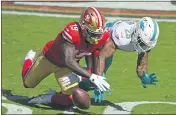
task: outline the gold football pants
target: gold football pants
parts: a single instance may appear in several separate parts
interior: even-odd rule
[[[29,88],[33,88],[37,86],[41,81],[52,73],[54,73],[56,79],[61,89],[64,94],[71,94],[73,89],[77,87],[78,87],[78,82],[75,82],[70,84],[66,86],[64,86],[62,82],[63,82],[63,78],[68,74],[72,72],[70,69],[66,68],[60,68],[57,66],[48,61],[43,54],[44,53],[40,51],[36,56],[34,60],[33,59],[33,64],[31,68],[30,68],[26,74],[24,81],[23,81],[26,87],[27,86]]]

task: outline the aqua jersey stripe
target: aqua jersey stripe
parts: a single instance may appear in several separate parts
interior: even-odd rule
[[[140,21],[140,27],[144,32],[144,21]]]
[[[153,35],[151,40],[153,40],[151,41],[155,40],[158,29],[157,31],[157,25],[156,21],[152,20],[154,25],[154,30]]]
[[[116,21],[106,23],[105,27],[106,26],[107,27],[111,27],[116,23],[120,21],[118,20],[114,20]]]
[[[106,27],[111,27],[116,23],[114,22],[108,22],[110,23],[106,23]]]

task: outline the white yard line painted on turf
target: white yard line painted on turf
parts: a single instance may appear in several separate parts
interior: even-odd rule
[[[59,14],[46,13],[42,13],[30,12],[23,12],[19,11],[21,12],[17,11],[3,11],[2,9],[2,14],[6,14],[21,15],[29,15],[40,16],[55,17],[59,17],[74,18],[78,18],[81,16],[77,15],[73,15]],[[125,17],[127,18],[123,17],[109,17],[108,15],[107,19],[110,20],[118,20],[116,19],[121,20],[130,20],[128,19],[133,20],[138,20],[141,18],[131,18]],[[163,22],[176,22],[176,19],[155,19],[156,21]]]
[[[2,103],[2,106],[6,108],[7,109],[7,113],[5,114],[32,114],[32,110],[23,106],[21,106],[13,104]]]
[[[74,114],[74,111],[76,107],[71,107],[73,108],[68,109],[63,112],[63,114]]]
[[[7,113],[5,114],[32,114],[33,111],[30,109],[26,107],[13,104],[2,103],[2,106],[6,108],[7,109]],[[2,100],[7,100],[7,98],[3,96],[2,95]]]
[[[103,113],[104,114],[130,114],[133,108],[138,105],[143,104],[153,104],[151,103],[160,104],[158,103],[167,104],[172,104],[176,105],[176,102],[168,102],[154,101],[138,101],[136,102],[129,102],[115,103],[115,106],[116,104],[118,108],[115,108],[111,106],[107,106]],[[120,108],[122,109],[119,109]]]

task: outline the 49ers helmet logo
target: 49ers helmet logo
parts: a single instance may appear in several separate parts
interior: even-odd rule
[[[87,23],[91,23],[92,21],[91,17],[89,17],[91,16],[87,13],[84,14],[84,19]]]

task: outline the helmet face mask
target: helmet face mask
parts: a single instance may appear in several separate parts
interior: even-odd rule
[[[84,35],[84,37],[89,43],[93,44],[97,44],[99,42],[97,41],[101,39],[101,35],[103,34],[105,23],[105,19],[103,15],[97,8],[93,7],[89,7],[85,9],[82,14],[80,18],[80,21],[79,22],[81,26],[83,35]]]
[[[87,27],[86,32],[86,36],[87,34],[86,39],[87,41],[92,44],[97,44],[98,40],[100,40],[103,32],[93,32],[89,29]]]
[[[136,25],[136,27],[132,36],[132,40],[134,47],[137,52],[145,52],[151,49],[156,45],[159,34],[159,28],[157,22],[156,22],[151,18],[149,17],[145,17],[141,19]]]
[[[136,50],[136,51],[140,53],[140,52],[144,52],[150,50],[152,48],[146,44],[146,43],[142,41],[140,37],[138,37],[136,42],[133,42],[134,47]]]

